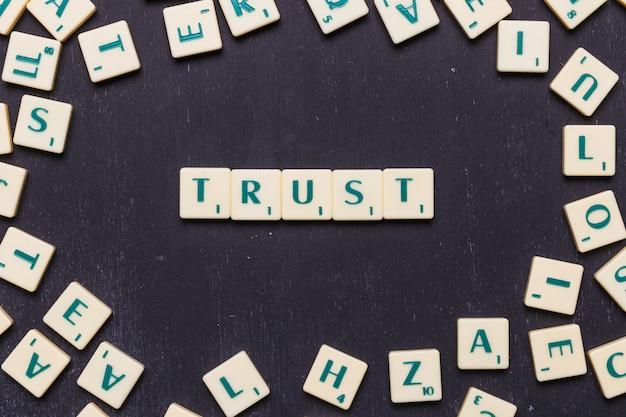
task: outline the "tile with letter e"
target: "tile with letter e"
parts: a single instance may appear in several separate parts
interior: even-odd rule
[[[315,18],[323,33],[328,34],[333,32],[363,17],[369,13],[369,9],[364,0],[306,0],[312,11]]]
[[[388,168],[383,171],[383,192],[384,196],[383,207],[383,215],[385,219],[432,219],[434,216],[434,171],[430,168]]]
[[[165,25],[172,57],[177,58],[185,57],[218,50],[222,48],[222,41],[213,0],[202,0],[170,7],[166,7],[163,11]]]
[[[536,379],[541,382],[583,375],[587,372],[587,368],[582,338],[580,328],[577,324],[569,324],[559,326],[534,330],[528,333],[533,360]]]
[[[598,383],[605,398],[610,399],[626,393],[626,337],[623,337],[588,351],[588,355]]]
[[[108,417],[97,405],[93,403],[90,403],[86,405],[76,417]]]
[[[302,388],[305,392],[340,408],[344,410],[348,410],[352,404],[367,370],[368,366],[365,362],[344,353],[327,345],[322,345]]]
[[[591,116],[599,106],[619,80],[619,76],[613,71],[592,55],[583,48],[578,48],[568,60],[561,69],[550,85],[550,89],[565,100],[582,114],[586,116]]]
[[[0,278],[9,282],[30,292],[34,292],[38,287],[43,276],[55,252],[56,248],[52,245],[25,232],[15,227],[9,227],[3,239],[0,243]]]
[[[17,213],[28,172],[26,169],[6,163],[0,162],[0,216],[11,218],[15,217]]]
[[[613,299],[618,304],[622,310],[626,312],[626,247],[612,258],[593,275],[596,280]]]
[[[26,6],[29,0],[4,0],[0,5],[0,34],[7,36],[12,30],[15,25],[22,15],[26,8]]]
[[[275,22],[280,19],[280,15],[274,0],[219,0],[220,6],[233,36],[237,37],[256,30]]]
[[[364,169],[360,170],[333,170],[333,219],[341,221],[380,220],[383,218],[383,172],[380,170],[373,170]]]
[[[332,197],[333,175],[331,170],[323,169],[315,169],[311,170],[299,169],[286,169],[282,171],[282,218],[285,220],[330,220],[332,217]]]
[[[466,34],[470,39],[474,39],[502,20],[512,12],[512,8],[506,0],[444,0],[444,2]]]
[[[1,369],[5,372],[36,397],[40,398],[48,389],[70,362],[70,356],[68,355],[45,337],[37,330],[34,329],[29,331],[3,363]]]
[[[165,417],[201,417],[199,414],[195,413],[176,403],[172,403],[168,408],[164,416]]]
[[[29,95],[24,95],[22,98],[15,129],[13,141],[17,145],[59,154],[63,153],[65,149],[71,118],[73,113],[73,106],[67,103]]]
[[[474,387],[470,387],[457,416],[458,417],[514,417],[517,411],[517,406],[493,395]]]
[[[185,167],[180,170],[180,191],[179,214],[182,219],[226,219],[230,218],[231,212],[231,170],[228,168],[207,168]]]
[[[235,220],[281,220],[281,171],[277,169],[235,169],[231,171],[231,218]]]
[[[399,44],[424,32],[438,25],[440,20],[432,4],[431,0],[374,0],[374,4],[378,11],[394,44]]]
[[[122,405],[136,384],[144,369],[144,365],[119,349],[107,342],[102,342],[97,349],[77,380],[78,385],[115,409],[119,409]]]
[[[13,320],[5,310],[0,306],[0,336],[12,326],[14,322]]]
[[[96,9],[95,5],[89,0],[61,0],[57,1],[45,0],[31,0],[26,7],[29,11],[44,27],[54,38],[62,42],[66,40],[84,23],[95,13]]]
[[[13,147],[11,127],[9,115],[9,111],[8,106],[4,103],[0,103],[0,155],[9,154],[13,152]]]
[[[601,6],[609,0],[587,0],[583,1],[571,0],[544,0],[544,1],[566,28],[571,30],[575,28],[597,10]]]
[[[127,22],[123,20],[78,34],[78,40],[91,81],[95,83],[139,70],[141,66]]]
[[[614,125],[568,125],[563,128],[563,174],[566,176],[612,176],[615,174],[616,162],[616,130]]]
[[[241,351],[203,376],[203,381],[224,413],[228,417],[234,417],[269,395],[270,390],[263,378],[245,351]]]
[[[507,369],[509,366],[509,321],[505,318],[459,318],[457,321],[457,364],[459,369],[464,370],[488,370]]]
[[[498,24],[497,49],[497,70],[500,72],[545,73],[549,71],[549,60],[550,26],[548,21],[501,20]]]
[[[584,269],[582,265],[536,256],[532,258],[524,300],[524,304],[529,307],[545,310],[568,315],[573,315],[576,308],[579,292],[582,281]]]
[[[626,230],[617,201],[613,192],[609,190],[603,192],[569,203],[564,206],[564,210],[577,248],[579,252],[584,253],[615,242],[622,240],[626,238]]]
[[[441,367],[440,362],[440,352],[436,349],[422,349],[418,350],[409,350],[393,351],[389,352],[389,366],[390,388],[391,401],[394,403],[406,403],[417,402],[438,401],[442,399]]]

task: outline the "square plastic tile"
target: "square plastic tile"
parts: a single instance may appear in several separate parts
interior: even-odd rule
[[[274,0],[219,0],[220,6],[233,36],[237,37],[256,30],[275,22],[280,19],[280,15]]]
[[[474,387],[470,387],[467,393],[457,417],[480,417],[484,416],[489,417],[514,417],[517,410],[517,406],[484,391],[478,389]]]
[[[602,5],[608,1],[606,0],[587,0],[583,1],[571,0],[543,0],[565,26],[568,29],[573,29],[576,27],[586,19]]]
[[[441,367],[440,362],[440,352],[436,349],[422,349],[420,350],[406,350],[389,352],[389,367],[390,389],[391,401],[395,403],[406,403],[417,402],[438,401],[442,399]]]
[[[29,11],[46,29],[53,37],[62,42],[66,40],[85,22],[95,13],[96,9],[95,5],[89,0],[67,0],[59,2],[48,0],[31,0],[26,7]]]
[[[597,380],[604,396],[608,399],[614,398],[618,396],[626,393],[626,336],[588,351],[588,355]]]
[[[568,125],[563,128],[563,174],[567,176],[613,176],[615,173],[616,161],[616,130],[614,125]]]
[[[281,171],[277,169],[235,169],[231,171],[231,218],[234,220],[281,220]]]
[[[290,169],[282,170],[282,218],[285,220],[330,220],[332,217],[333,200],[332,202],[333,175],[331,170],[321,169],[308,170]]]
[[[179,214],[182,219],[226,219],[230,218],[231,212],[231,170],[228,168],[201,168],[185,167],[180,170],[180,199]]]
[[[107,417],[109,416],[103,412],[98,406],[93,403],[88,403],[83,409],[76,417]]]
[[[5,163],[0,162],[0,216],[11,218],[15,217],[17,213],[28,172],[26,169]]]
[[[619,305],[622,310],[626,312],[626,247],[612,258],[594,274],[595,279],[614,300]]]
[[[73,106],[67,103],[28,95],[23,95],[21,102],[13,138],[14,144],[58,154],[64,153],[71,119],[73,112]]]
[[[3,103],[0,103],[0,155],[9,154],[13,152],[13,148],[11,127],[9,115],[9,110],[7,105]]]
[[[503,20],[498,23],[497,70],[500,72],[545,73],[549,71],[549,62],[550,28],[549,22],[543,21]]]
[[[474,39],[502,20],[512,12],[512,8],[506,0],[444,0],[444,2],[466,34],[470,39]]]
[[[388,168],[383,171],[383,192],[384,196],[383,211],[383,215],[385,219],[431,219],[434,217],[434,171],[430,168]]]
[[[4,0],[0,5],[0,34],[7,36],[12,30],[15,25],[22,15],[26,8],[26,6],[29,0],[10,0],[8,1]]]
[[[582,265],[536,256],[532,260],[525,294],[524,303],[526,306],[568,315],[573,315],[576,308],[579,292],[582,281],[584,269]]]
[[[430,0],[374,0],[374,3],[394,43],[399,44],[424,32],[438,25],[440,20]]]
[[[15,227],[9,227],[0,245],[0,278],[12,283],[28,291],[33,292],[37,289],[42,278],[55,252],[56,248],[52,245],[25,232]]]
[[[459,369],[464,370],[476,370],[507,369],[509,366],[509,321],[505,318],[459,318],[457,321],[457,364]]]
[[[193,412],[187,409],[176,403],[172,403],[168,408],[164,416],[165,417],[201,417],[200,415]]]
[[[333,32],[363,17],[369,13],[369,9],[364,0],[306,0],[312,11],[315,18],[323,33],[328,34]]]
[[[345,221],[371,220],[372,221],[383,219],[383,174],[381,170],[371,170],[363,169],[361,170],[337,170],[333,171],[333,220]]]
[[[536,379],[541,382],[583,375],[587,372],[587,368],[584,350],[580,328],[577,324],[569,324],[559,326],[529,331],[529,337],[533,360]]]
[[[218,50],[222,48],[222,44],[221,35],[217,19],[216,9],[212,0],[202,0],[170,7],[166,7],[163,11],[164,20],[172,57],[177,58],[190,56]]]
[[[0,335],[1,335],[5,332],[12,326],[14,322],[13,320],[5,310],[1,307],[0,308]]]

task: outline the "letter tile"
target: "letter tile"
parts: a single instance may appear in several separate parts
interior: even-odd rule
[[[201,417],[200,415],[193,412],[187,409],[176,403],[172,403],[168,408],[164,416],[165,417]]]
[[[616,130],[614,125],[568,125],[563,128],[563,175],[568,176],[612,176],[615,174],[616,162]]]
[[[584,269],[582,265],[536,256],[532,260],[524,300],[524,304],[529,307],[545,310],[568,315],[573,315],[576,309],[579,292],[582,281]]]
[[[512,8],[506,0],[444,0],[444,2],[466,34],[470,39],[474,39],[502,20],[512,12]]]
[[[544,1],[566,28],[571,30],[575,28],[592,14],[601,6],[607,2],[607,0],[587,0],[583,1],[573,0],[544,0]]]
[[[216,9],[212,0],[202,0],[170,7],[166,7],[163,11],[164,20],[172,57],[177,58],[185,57],[218,50],[222,48],[222,41],[217,18]]]
[[[389,352],[389,372],[391,401],[394,403],[408,403],[417,402],[438,401],[442,399],[442,388],[441,375],[440,354],[437,349],[422,349],[420,350],[411,350],[393,351]]]
[[[0,162],[0,216],[11,218],[15,217],[17,213],[28,173],[26,169],[5,163]]]
[[[285,220],[330,220],[332,217],[332,212],[333,204],[332,199],[333,175],[331,170],[323,169],[303,170],[297,169],[287,169],[282,171],[282,218]]]
[[[588,351],[588,356],[602,392],[606,399],[610,399],[626,393],[626,336],[595,348]]]
[[[1,335],[5,332],[12,326],[14,322],[13,320],[5,310],[0,306],[0,335]]]
[[[277,169],[235,169],[231,171],[231,218],[234,220],[281,220],[281,171]]]
[[[220,6],[233,36],[237,37],[256,30],[275,22],[280,19],[280,15],[274,0],[219,0]]]
[[[0,3],[0,34],[7,36],[12,30],[15,25],[22,15],[25,10],[29,0],[2,0]]]
[[[434,216],[434,171],[430,168],[388,168],[383,171],[383,191],[384,195],[383,214],[385,219],[432,219]]]
[[[13,147],[11,127],[9,115],[9,110],[7,105],[3,103],[0,103],[0,155],[9,154],[13,152]]]
[[[28,95],[22,97],[14,134],[14,144],[58,154],[64,153],[71,119],[73,112],[73,106],[67,103]]]
[[[517,411],[517,406],[479,389],[470,386],[463,403],[458,413],[457,417],[514,417]]]
[[[457,321],[457,364],[459,369],[464,370],[488,370],[507,369],[509,366],[509,321],[505,318],[459,318]]]
[[[626,247],[612,258],[594,274],[596,280],[613,299],[618,304],[622,310],[626,312]]]
[[[383,174],[381,170],[372,170],[363,169],[359,170],[333,170],[333,219],[343,221],[371,220],[372,221],[383,219]]]
[[[187,167],[180,170],[180,201],[179,214],[182,219],[228,219],[231,215],[231,170],[228,168],[199,168]]]
[[[374,0],[374,3],[394,43],[399,44],[424,32],[438,25],[440,20],[430,0]]]
[[[369,13],[369,9],[364,0],[306,0],[313,13],[316,20],[324,34],[329,34],[363,17]]]
[[[53,37],[61,42],[66,40],[95,13],[96,9],[95,5],[89,0],[31,0],[26,7],[29,11],[44,27]]]
[[[107,417],[109,416],[103,412],[97,405],[93,403],[88,403],[83,409],[76,417]]]
[[[550,26],[548,21],[501,20],[498,25],[497,50],[497,71],[502,72],[543,73],[549,72],[549,60]]]
[[[580,328],[577,324],[569,324],[559,326],[535,330],[528,332],[533,360],[536,379],[541,382],[576,376],[583,375],[587,372],[587,368],[582,338]]]

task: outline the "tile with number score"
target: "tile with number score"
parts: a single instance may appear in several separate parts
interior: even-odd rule
[[[616,130],[614,125],[566,125],[563,129],[562,135],[563,139],[563,174],[566,176],[614,176],[616,167]]]
[[[435,9],[432,4],[431,0],[415,0],[411,3],[403,0],[373,0],[376,7],[394,44],[399,44],[420,34],[438,25],[440,20]]]
[[[509,366],[509,323],[508,319],[500,317],[492,318],[459,318],[457,321],[457,364],[459,369],[464,370],[488,370],[507,369]]]
[[[474,387],[470,387],[457,416],[458,417],[514,417],[517,411],[517,406],[509,402]]]
[[[383,219],[383,171],[372,169],[362,169],[358,170],[333,170],[333,220],[340,221],[375,221]]]
[[[573,315],[576,308],[579,292],[582,281],[584,269],[582,265],[552,259],[543,257],[536,256],[532,258],[524,300],[524,304],[529,307],[545,310],[568,315]]]
[[[383,216],[385,220],[404,219],[432,219],[434,216],[434,171],[430,168],[388,168],[383,170]]]
[[[621,338],[589,350],[588,355],[598,383],[605,398],[610,399],[626,393],[626,337]]]
[[[34,292],[37,288],[55,252],[56,248],[52,245],[21,230],[15,227],[9,227],[0,243],[0,278],[12,283],[13,284],[30,292]]]
[[[84,23],[95,13],[96,9],[95,5],[89,0],[68,0],[59,2],[48,0],[30,0],[27,6],[29,11],[46,29],[53,37],[61,42],[66,40]]]
[[[213,0],[204,0],[167,7],[163,11],[164,20],[172,57],[176,58],[180,58],[199,54],[218,50],[222,48],[222,42],[217,17],[216,10],[214,6]]]
[[[440,354],[437,349],[419,349],[417,350],[411,350],[391,351],[388,356],[389,364],[390,394],[392,403],[406,403],[415,402],[438,401],[442,399],[442,390],[441,373]]]
[[[333,174],[331,170],[325,169],[284,169],[281,174],[282,188],[282,219],[287,220],[330,220],[332,217],[332,211],[333,205],[332,198]]]
[[[280,19],[280,14],[274,0],[255,0],[254,2],[225,0],[219,0],[221,8],[231,32],[233,36],[238,37],[261,28],[277,21]]]
[[[363,17],[369,13],[369,9],[364,0],[306,0],[319,26],[324,34],[329,34]]]
[[[549,70],[549,61],[550,27],[549,22],[545,21],[501,20],[498,24],[497,49],[497,70],[500,72],[545,73]]]
[[[585,20],[599,8],[609,0],[586,0],[582,1],[574,0],[543,0],[568,30],[574,29]]]
[[[0,161],[0,216],[11,218],[15,217],[17,214],[23,191],[28,173],[26,169],[6,163]]]
[[[470,39],[476,38],[510,14],[512,9],[507,0],[444,0],[444,2],[459,24]]]
[[[536,379],[541,382],[583,375],[587,372],[587,368],[582,338],[580,328],[577,324],[569,324],[565,325],[533,330],[528,333],[533,361]]]
[[[59,154],[63,153],[65,149],[73,110],[73,106],[67,103],[29,95],[25,95],[22,97],[14,134],[13,142],[17,145]]]

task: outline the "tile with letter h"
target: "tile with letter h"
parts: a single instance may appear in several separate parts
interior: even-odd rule
[[[29,11],[46,29],[53,37],[62,42],[66,40],[85,22],[95,13],[96,9],[95,5],[89,0],[64,0],[59,3],[49,0],[31,0],[26,7]]]
[[[13,147],[12,136],[8,105],[4,103],[0,103],[0,155],[9,154],[13,152]]]
[[[261,28],[277,21],[281,18],[274,0],[219,0],[220,6],[226,19],[232,35],[236,37],[243,35]]]
[[[417,402],[438,401],[442,399],[442,388],[441,375],[440,354],[437,349],[423,349],[419,350],[411,350],[393,351],[389,352],[389,367],[390,389],[391,401],[394,403],[406,403]]]
[[[616,130],[614,125],[568,125],[563,128],[563,174],[566,176],[614,176],[616,167]]]
[[[332,198],[333,174],[331,170],[323,169],[304,170],[296,169],[287,169],[282,171],[282,218],[285,220],[330,220],[332,216],[333,203]]]
[[[610,399],[626,393],[626,337],[623,337],[588,351],[588,355],[598,383],[605,398]]]
[[[281,220],[281,171],[277,169],[233,169],[231,173],[232,188],[231,193],[231,218],[235,220]]]
[[[231,170],[228,168],[199,168],[187,167],[180,170],[180,199],[179,214],[182,219],[228,219],[231,215]]]
[[[97,405],[93,403],[90,403],[86,405],[76,417],[108,417],[108,415],[104,413],[104,411],[100,409]]]
[[[583,1],[571,0],[544,0],[544,1],[566,28],[571,30],[575,28],[597,10],[601,6],[609,0],[587,0]]]
[[[440,20],[432,4],[431,0],[414,0],[410,1],[402,0],[373,0],[376,7],[394,44],[399,44],[424,32],[438,25]]]
[[[626,247],[612,258],[593,275],[596,280],[613,299],[618,304],[622,310],[626,312]]]
[[[497,71],[502,72],[543,73],[549,72],[549,60],[550,26],[548,21],[501,20],[498,25],[497,50]]]
[[[26,169],[9,164],[0,162],[0,216],[11,218],[15,217],[17,214],[22,194],[28,173]]]
[[[493,395],[474,387],[470,387],[457,416],[458,417],[514,417],[517,411],[517,406]]]
[[[5,332],[12,326],[14,322],[13,320],[7,312],[0,306],[0,335],[1,335]]]
[[[464,370],[474,370],[507,369],[509,366],[509,321],[505,318],[461,318],[457,320],[457,364],[459,369]]]
[[[212,0],[202,0],[170,7],[166,7],[163,11],[165,25],[172,57],[177,58],[185,57],[218,50],[222,48],[222,43],[215,6]]]
[[[380,170],[333,170],[333,219],[340,221],[348,221],[369,220],[374,221],[383,219],[383,172]]]
[[[323,33],[328,34],[333,32],[363,17],[369,13],[369,9],[364,0],[306,0],[312,11],[315,18]]]
[[[536,379],[541,382],[583,375],[587,372],[587,368],[582,338],[580,328],[577,324],[569,324],[559,326],[534,330],[528,333],[533,360]]]
[[[444,2],[466,34],[471,40],[476,38],[510,14],[512,9],[507,0],[444,0]]]
[[[524,300],[524,304],[529,307],[545,310],[568,315],[573,315],[575,311],[583,276],[584,267],[581,265],[547,258],[536,256],[532,259]]]
[[[25,95],[22,97],[14,134],[14,144],[58,154],[63,153],[65,149],[70,123],[73,111],[73,106],[67,103],[29,95]]]
[[[201,417],[199,414],[195,413],[180,405],[176,403],[172,403],[168,408],[164,416],[165,417]]]
[[[388,168],[383,171],[383,187],[384,197],[383,206],[384,218],[388,220],[399,219],[432,219],[434,216],[434,171],[430,168]]]
[[[0,34],[5,36],[9,34],[26,9],[27,4],[30,0],[9,0],[7,1],[3,1],[0,4]]]

